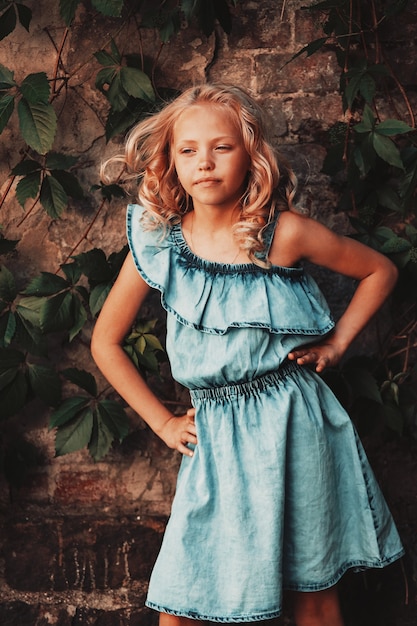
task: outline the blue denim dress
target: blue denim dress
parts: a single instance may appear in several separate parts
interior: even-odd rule
[[[403,549],[393,521],[348,415],[324,382],[314,372],[285,359],[294,347],[319,339],[335,326],[327,305],[314,280],[301,269],[273,266],[267,270],[250,263],[229,265],[206,261],[194,255],[184,239],[180,223],[171,227],[164,238],[159,231],[144,231],[141,223],[142,207],[130,204],[127,215],[128,240],[138,270],[145,281],[161,292],[162,303],[167,312],[167,350],[174,378],[190,389],[191,400],[196,410],[197,445],[192,458],[183,456],[170,518],[150,582],[147,605],[158,611],[189,618],[224,623],[239,623],[270,619],[281,614],[282,590],[319,591],[334,585],[348,569],[381,568],[402,556]],[[272,222],[266,236],[271,241],[275,226]]]

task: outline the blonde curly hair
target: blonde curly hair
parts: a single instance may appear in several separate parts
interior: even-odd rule
[[[268,137],[266,120],[262,109],[246,91],[240,88],[223,84],[205,84],[188,89],[157,113],[137,124],[130,132],[126,141],[124,155],[114,157],[105,163],[102,169],[103,176],[109,163],[119,162],[124,164],[126,177],[138,181],[138,198],[149,214],[144,227],[151,229],[163,226],[165,230],[172,224],[181,220],[182,216],[192,210],[192,200],[183,189],[177,177],[171,148],[175,123],[183,112],[191,106],[206,103],[222,108],[238,127],[251,162],[246,188],[241,200],[241,212],[239,221],[233,226],[233,234],[240,248],[245,250],[252,262],[264,266],[269,266],[255,255],[264,251],[263,230],[276,211],[291,208],[296,188],[296,177],[284,158],[274,150]]]

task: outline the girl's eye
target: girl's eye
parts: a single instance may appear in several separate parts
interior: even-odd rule
[[[182,148],[180,151],[181,154],[189,154],[193,152],[193,149],[189,148]]]
[[[227,151],[231,149],[231,146],[229,145],[225,145],[224,144],[217,146],[217,148],[215,149],[222,151]]]

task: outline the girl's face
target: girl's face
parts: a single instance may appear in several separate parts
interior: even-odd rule
[[[244,146],[240,130],[229,115],[225,114],[223,109],[215,105],[201,103],[193,105],[181,114],[174,126],[172,150],[177,175],[184,190],[192,197],[194,208],[219,208],[226,210],[236,208],[245,189],[245,183],[250,164],[250,158]]]

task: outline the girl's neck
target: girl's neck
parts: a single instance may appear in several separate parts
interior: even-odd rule
[[[215,233],[225,229],[231,229],[240,218],[240,207],[235,206],[235,207],[228,209],[216,207],[205,207],[202,209],[196,207],[189,213],[188,217],[193,224],[195,228],[199,228],[203,229],[207,232]]]
[[[196,255],[209,261],[217,262],[226,264],[245,263],[249,260],[246,253],[239,246],[233,235],[233,225],[238,221],[240,212],[237,208],[232,211],[198,211],[198,209],[187,214],[183,220],[183,234],[190,248]]]

